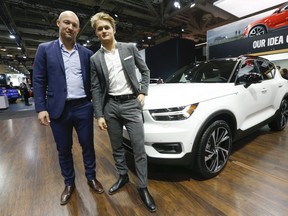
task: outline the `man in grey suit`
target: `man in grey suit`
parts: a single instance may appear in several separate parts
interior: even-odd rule
[[[156,212],[156,206],[152,197],[147,188],[147,158],[144,147],[144,134],[142,114],[142,107],[144,103],[145,95],[147,95],[150,76],[150,72],[134,44],[117,42],[114,36],[116,32],[115,20],[108,14],[101,12],[94,15],[91,19],[91,25],[95,30],[96,35],[101,42],[101,48],[90,58],[91,62],[91,87],[92,97],[95,113],[100,130],[108,130],[114,158],[119,177],[109,190],[110,195],[114,193],[124,186],[129,181],[128,170],[125,158],[125,151],[123,147],[123,137],[122,139],[123,126],[126,126],[131,142],[134,156],[136,171],[139,181],[139,193],[142,200],[150,212]],[[141,83],[139,83],[136,74],[136,65],[142,76]]]

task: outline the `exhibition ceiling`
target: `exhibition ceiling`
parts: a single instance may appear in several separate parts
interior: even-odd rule
[[[94,50],[99,46],[99,42],[95,35],[93,30],[90,25],[90,19],[96,12],[103,11],[107,12],[117,20],[117,28],[116,39],[120,41],[131,42],[135,42],[140,49],[155,45],[176,37],[184,38],[193,40],[197,43],[201,43],[206,41],[206,31],[238,20],[243,16],[233,12],[227,5],[232,5],[235,10],[239,12],[241,7],[235,5],[237,2],[245,6],[245,12],[249,8],[256,8],[257,13],[274,9],[281,5],[284,1],[272,0],[261,1],[263,0],[246,1],[242,0],[222,0],[218,1],[214,0],[47,0],[1,0],[0,5],[0,63],[9,64],[13,64],[18,67],[22,66],[23,70],[31,70],[35,53],[39,43],[55,40],[58,36],[58,29],[56,25],[56,21],[60,13],[65,10],[71,10],[77,13],[81,24],[81,30],[78,36],[78,42]],[[270,4],[263,6],[264,1]],[[13,39],[9,38],[12,34],[15,38]]]

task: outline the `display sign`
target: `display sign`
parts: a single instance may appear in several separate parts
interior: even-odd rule
[[[280,51],[288,48],[288,29],[286,30],[278,31],[270,33],[265,34],[260,36],[248,38],[244,38],[239,40],[212,46],[209,47],[209,59],[227,57],[235,57],[244,54],[251,54],[275,52],[275,51],[282,52]]]
[[[235,57],[243,54],[268,53],[277,50],[287,49],[288,37],[288,23],[287,19],[288,15],[288,2],[276,9],[251,17],[223,26],[207,31],[207,45],[208,59],[223,57]]]

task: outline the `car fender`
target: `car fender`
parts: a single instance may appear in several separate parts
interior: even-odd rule
[[[221,119],[226,121],[230,127],[232,134],[232,140],[235,135],[236,131],[236,127],[237,123],[235,115],[229,110],[225,109],[221,110],[217,110],[216,112],[210,114],[204,121],[200,127],[194,140],[193,146],[192,149],[192,153],[194,154],[199,142],[202,135],[204,131],[208,126],[209,125],[216,120],[220,120]]]

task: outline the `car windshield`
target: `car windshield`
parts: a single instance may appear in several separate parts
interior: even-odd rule
[[[166,80],[165,82],[168,83],[227,83],[233,72],[237,61],[235,60],[229,59],[231,60],[213,60],[205,62],[200,63],[195,65],[189,65],[184,67],[180,69]]]

